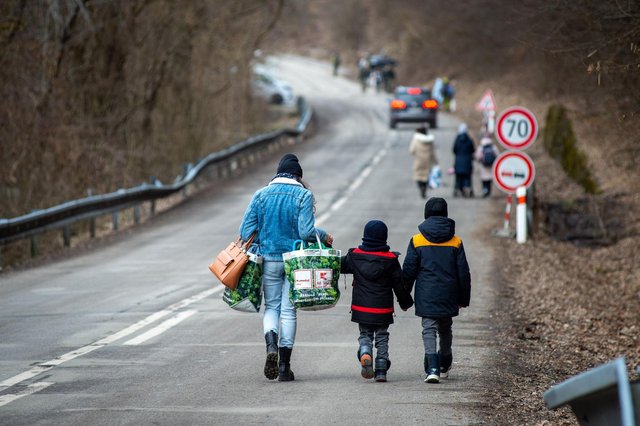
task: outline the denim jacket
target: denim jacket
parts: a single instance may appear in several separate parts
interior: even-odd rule
[[[292,246],[296,240],[315,241],[317,232],[322,242],[326,241],[327,232],[314,226],[313,201],[313,194],[294,179],[283,178],[279,177],[271,181],[269,185],[257,191],[254,195],[244,215],[240,228],[240,236],[243,240],[247,240],[253,232],[258,231],[255,241],[259,246],[258,253],[263,256],[265,260],[282,260],[282,253],[292,251]]]

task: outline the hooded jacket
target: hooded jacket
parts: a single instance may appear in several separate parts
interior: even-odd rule
[[[415,298],[416,315],[421,317],[438,318],[452,317],[459,315],[459,307],[468,307],[470,302],[471,278],[462,240],[455,235],[455,222],[450,218],[439,216],[431,216],[418,226],[420,233],[413,236],[408,246],[407,255],[403,264],[403,278],[405,286],[410,293],[415,283]]]
[[[410,294],[405,289],[402,282],[402,271],[396,254],[388,251],[372,252],[365,251],[358,248],[352,248],[341,260],[341,273],[353,274],[352,304],[351,309],[353,322],[371,325],[388,325],[393,323],[394,304],[393,297],[394,292],[402,309],[408,309],[414,304]]]
[[[438,162],[434,148],[434,136],[431,134],[424,134],[417,132],[414,134],[410,143],[409,152],[414,157],[413,166],[413,180],[420,182],[427,182],[429,177],[429,173],[432,167],[438,163]]]

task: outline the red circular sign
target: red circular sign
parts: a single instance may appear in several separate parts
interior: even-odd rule
[[[496,127],[496,134],[499,141],[504,147],[508,149],[521,150],[525,149],[534,143],[537,137],[538,129],[538,123],[533,113],[524,107],[514,106],[503,111],[499,116]]]
[[[535,178],[535,168],[532,160],[527,154],[517,151],[506,151],[498,156],[493,165],[492,172],[496,185],[503,191],[510,194],[515,193],[517,188],[522,186],[529,187]]]

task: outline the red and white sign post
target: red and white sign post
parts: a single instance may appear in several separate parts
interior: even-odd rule
[[[499,116],[496,127],[497,140],[508,150],[500,155],[494,163],[492,170],[495,184],[503,191],[507,193],[507,204],[504,227],[498,234],[502,236],[511,236],[509,229],[509,224],[512,196],[515,192],[518,201],[516,215],[516,236],[519,243],[526,242],[527,226],[526,190],[533,182],[535,178],[535,167],[530,157],[520,151],[529,147],[535,142],[538,132],[538,124],[536,118],[527,108],[515,106],[506,109]]]

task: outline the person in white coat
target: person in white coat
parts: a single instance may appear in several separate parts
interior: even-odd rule
[[[482,139],[474,154],[475,159],[480,163],[480,177],[482,184],[482,188],[483,198],[490,197],[493,180],[492,169],[494,161],[500,153],[490,137],[485,136]]]
[[[422,198],[426,198],[430,172],[432,167],[438,163],[434,147],[434,136],[428,133],[428,128],[425,126],[417,128],[410,143],[409,151],[413,158],[413,178],[416,182],[418,186],[419,192]]]

